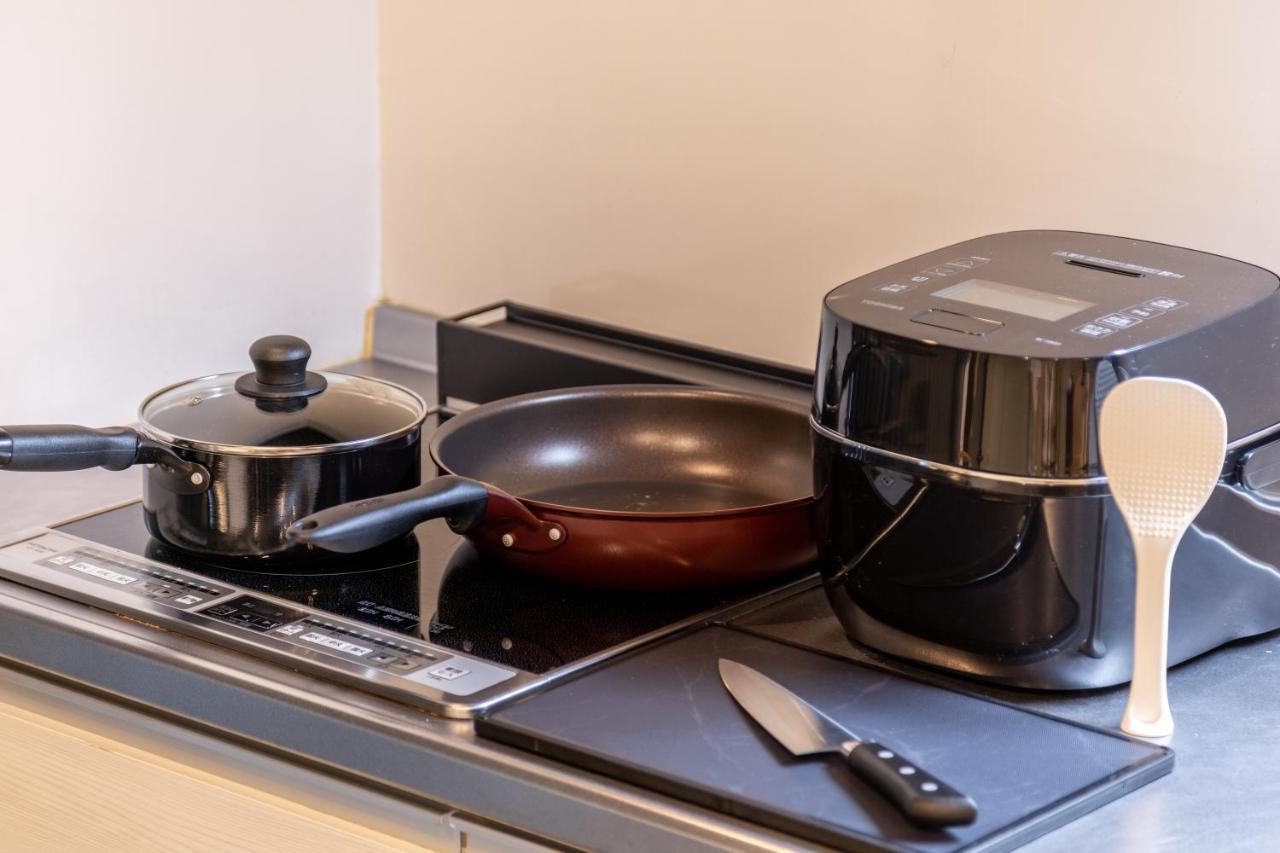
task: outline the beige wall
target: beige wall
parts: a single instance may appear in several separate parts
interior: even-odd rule
[[[197,375],[248,368],[247,345],[262,333],[290,332],[310,339],[319,364],[355,357],[361,349],[364,311],[378,290],[377,0],[226,0],[198,3],[163,0],[0,0],[0,406],[0,423],[85,422],[97,426],[131,420],[142,398],[158,387]]]
[[[797,363],[810,364],[821,294],[844,280],[923,251],[991,231],[1040,226],[1095,230],[1189,245],[1280,268],[1280,5],[1266,2],[857,2],[853,0],[554,0],[460,3],[443,0],[383,0],[381,8],[384,293],[392,301],[449,313],[505,296]]]

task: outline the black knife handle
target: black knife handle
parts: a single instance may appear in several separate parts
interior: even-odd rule
[[[977,818],[976,804],[970,799],[881,744],[865,741],[854,746],[847,756],[846,761],[856,774],[889,800],[912,822],[921,826],[935,828],[970,824]]]

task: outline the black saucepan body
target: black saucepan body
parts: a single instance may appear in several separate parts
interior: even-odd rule
[[[0,471],[67,471],[100,467],[117,471],[138,464],[147,465],[144,480],[145,522],[152,535],[165,543],[201,555],[258,562],[324,565],[333,558],[324,552],[293,543],[285,533],[296,520],[329,507],[411,488],[421,481],[421,429],[428,407],[411,391],[381,380],[305,370],[311,349],[302,340],[283,335],[258,340],[250,350],[256,372],[211,375],[161,389],[143,403],[137,427],[90,428],[64,425],[0,426]]]
[[[284,533],[294,521],[328,507],[411,488],[420,482],[421,454],[420,429],[358,450],[279,457],[260,457],[182,449],[181,458],[208,469],[211,485],[204,493],[190,494],[172,489],[168,474],[157,466],[145,472],[143,502],[147,527],[153,536],[187,551],[252,560],[323,562],[328,554],[290,544]]]

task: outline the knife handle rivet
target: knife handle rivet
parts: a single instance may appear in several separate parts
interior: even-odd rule
[[[936,783],[932,782],[926,782],[921,784],[921,790],[928,793],[932,793],[937,791],[939,787]]]
[[[891,759],[894,757],[894,753],[892,751],[885,749],[887,750],[882,750],[877,753],[878,757],[882,759]]]
[[[916,769],[911,766],[903,766],[899,768],[899,773],[907,776],[916,774]]]

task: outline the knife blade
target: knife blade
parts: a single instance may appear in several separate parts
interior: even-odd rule
[[[903,757],[895,750],[873,741],[865,741],[789,690],[751,667],[728,659],[720,659],[718,664],[722,682],[738,704],[777,741],[798,757],[829,753],[840,754],[855,774],[892,803],[907,819],[920,826],[935,828],[971,824],[976,818],[978,809],[972,800]]]

